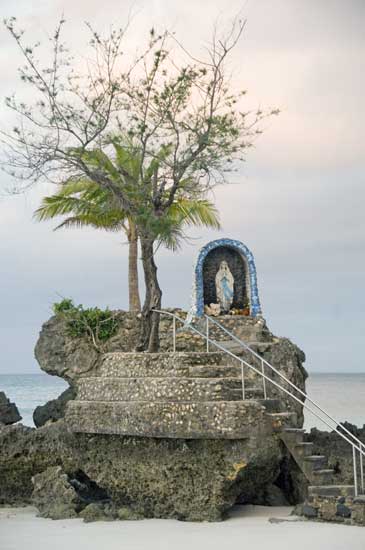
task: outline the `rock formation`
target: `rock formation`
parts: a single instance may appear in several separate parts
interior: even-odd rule
[[[96,350],[91,340],[87,338],[74,338],[68,335],[65,321],[60,317],[54,316],[43,325],[35,350],[35,354],[41,369],[48,374],[56,375],[71,383],[83,377],[95,376],[105,353],[116,352],[133,352],[137,346],[140,327],[140,317],[134,313],[119,311],[114,313],[119,325],[117,333],[104,343],[102,353]],[[274,337],[268,329],[264,320],[241,316],[226,316],[218,320],[239,338],[250,343],[251,347],[301,389],[305,390],[306,371],[303,365],[305,358],[304,353],[288,339]],[[199,335],[181,326],[176,335],[176,351],[206,351],[206,342]],[[283,406],[282,410],[294,411],[297,415],[297,425],[302,427],[303,421],[302,406],[280,392],[271,384],[269,390],[271,396],[281,398]],[[161,352],[172,351],[172,317],[162,316],[160,333]],[[226,344],[227,335],[214,325],[210,329],[211,338]],[[246,376],[252,381],[262,385],[262,379],[247,369]],[[249,361],[253,358],[237,346],[233,351]],[[180,310],[172,310],[184,319],[187,314]],[[267,375],[278,381],[278,376],[267,371]],[[252,363],[261,370],[260,360]],[[197,326],[203,333],[206,328],[198,323]]]
[[[76,395],[75,389],[72,386],[63,391],[57,399],[51,400],[44,405],[37,406],[33,413],[33,422],[36,427],[40,427],[49,422],[54,422],[64,417],[65,413],[66,405],[68,401],[74,399]]]
[[[345,485],[353,483],[353,467],[352,450],[349,444],[345,441],[335,432],[322,431],[316,428],[312,428],[309,434],[306,435],[306,440],[314,443],[314,452],[319,455],[324,454],[328,457],[328,462],[331,468],[335,470],[338,481]],[[365,424],[361,429],[348,422],[344,422],[345,427],[359,439],[365,442]]]
[[[227,428],[212,416],[212,421],[222,433],[221,438],[200,439],[201,426],[195,434],[197,438],[178,435],[180,427],[173,436],[167,437],[163,431],[144,437],[136,430],[133,435],[115,435],[106,423],[98,432],[98,419],[84,418],[94,433],[80,433],[82,400],[90,394],[98,398],[101,391],[114,392],[110,386],[93,390],[92,378],[99,379],[107,354],[133,351],[138,340],[140,319],[133,313],[116,312],[119,329],[98,351],[88,337],[76,338],[70,336],[64,319],[54,316],[44,324],[35,351],[41,369],[49,374],[59,376],[84,393],[71,402],[73,389],[67,390],[59,399],[35,411],[36,430],[22,426],[3,426],[0,430],[0,504],[16,504],[35,503],[44,517],[84,517],[85,521],[100,519],[137,519],[141,517],[177,518],[182,520],[215,521],[223,519],[235,503],[258,503],[293,502],[293,482],[288,471],[284,476],[287,453],[278,435],[273,428],[265,429],[268,416],[272,425],[278,422],[270,410],[265,410],[261,401],[262,381],[257,374],[247,371],[247,391],[253,403],[248,409],[237,393],[236,379],[222,384],[208,380],[217,376],[209,372],[209,364],[204,364],[206,381],[202,383],[194,375],[181,373],[182,378],[169,386],[134,384],[133,389],[142,400],[142,392],[148,391],[157,397],[160,390],[167,396],[174,391],[191,393],[190,398],[198,402],[221,399],[237,405],[229,405],[227,414],[237,409],[246,418],[247,430],[237,424],[238,438],[225,438],[223,431]],[[273,337],[263,320],[240,316],[219,319],[239,337],[249,342],[256,351],[303,390],[307,374],[303,366],[304,354],[289,340]],[[186,352],[206,351],[206,341],[188,329],[179,328],[176,339],[176,350]],[[277,396],[274,388],[266,404],[293,412],[278,414],[291,416],[295,425],[302,426],[302,408]],[[172,351],[172,318],[161,317],[161,352]],[[118,381],[129,400],[135,399],[124,383],[131,384],[133,380]],[[211,326],[211,338],[223,342],[226,336]],[[71,413],[68,426],[64,420],[58,420],[64,413],[66,400]],[[181,433],[190,434],[196,429],[187,422]],[[226,364],[224,377],[238,366]],[[115,363],[120,378],[121,359]],[[213,371],[224,367],[212,364]],[[261,360],[257,359],[256,367],[261,369]],[[238,350],[244,360],[246,352]],[[114,369],[112,360],[108,369]],[[166,422],[167,434],[171,428]],[[184,318],[186,313],[179,311]]]
[[[101,435],[71,434],[62,420],[38,429],[26,428],[22,426],[3,426],[0,431],[0,504],[24,504],[33,501],[39,508],[41,514],[46,517],[73,517],[92,502],[115,511],[111,514],[119,518],[120,510],[126,507],[134,513],[147,517],[174,518],[183,520],[212,521],[222,520],[235,502],[252,502],[256,495],[277,478],[283,450],[276,437],[238,440],[194,440],[145,438]]]
[[[15,403],[11,403],[9,399],[6,396],[4,392],[0,391],[0,424],[10,425],[20,421],[22,417],[20,416],[19,412]]]

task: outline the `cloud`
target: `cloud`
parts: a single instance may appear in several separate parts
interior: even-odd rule
[[[311,370],[364,370],[360,363],[365,295],[363,286],[365,234],[363,207],[365,198],[363,129],[365,124],[363,104],[364,75],[360,68],[364,63],[365,53],[362,24],[365,8],[363,1],[270,0],[249,1],[244,4],[243,12],[248,18],[246,30],[229,66],[234,84],[248,88],[248,104],[282,108],[282,115],[271,120],[241,170],[232,176],[234,184],[215,189],[215,200],[221,212],[224,232],[198,230],[189,233],[192,239],[172,261],[171,253],[161,250],[158,254],[159,272],[164,293],[164,306],[189,306],[193,263],[199,248],[208,240],[225,235],[244,241],[255,254],[264,313],[272,331],[291,337],[305,349]],[[116,307],[127,307],[127,250],[122,237],[90,230],[52,231],[53,223],[35,224],[31,215],[47,189],[42,186],[20,197],[0,197],[0,300],[2,311],[0,326],[2,357],[0,372],[36,372],[32,349],[42,322],[49,316],[51,303],[61,295],[74,297],[77,303]],[[15,14],[34,40],[50,31],[63,11],[68,21],[67,36],[81,57],[86,36],[83,23],[85,18],[106,30],[111,22],[124,24],[131,6],[135,6],[136,16],[131,25],[128,44],[135,48],[152,25],[170,26],[195,53],[204,53],[215,19],[225,20],[240,10],[242,2],[231,1],[222,8],[221,0],[191,1],[154,0],[133,4],[110,0],[102,8],[99,0],[18,2],[3,0],[3,15]],[[1,30],[0,66],[2,75],[0,97],[15,91],[23,94],[15,71],[21,60],[13,42],[5,31]],[[1,124],[11,121],[10,114],[0,107]],[[0,189],[11,181],[2,176]],[[340,349],[348,349],[345,357]]]

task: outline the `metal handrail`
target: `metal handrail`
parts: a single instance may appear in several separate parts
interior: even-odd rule
[[[266,365],[282,379],[298,392],[332,422],[335,424],[335,427],[325,422],[322,418],[315,414],[316,417],[326,424],[329,428],[333,430],[349,443],[352,445],[353,451],[354,478],[355,484],[355,492],[357,495],[356,458],[355,449],[359,450],[360,462],[360,475],[362,491],[365,492],[363,458],[365,455],[365,444],[351,432],[340,422],[338,421],[328,413],[317,403],[273,366],[249,346],[232,333],[221,324],[204,313],[205,318],[217,326],[235,341],[261,361],[262,369],[264,364]],[[340,432],[337,428],[338,426],[352,438],[356,443],[356,445]],[[263,386],[264,392],[264,396],[266,393],[265,381]],[[303,404],[306,409],[310,410],[313,415],[313,411]]]
[[[365,457],[365,445],[349,431],[339,423],[296,386],[274,367],[243,342],[230,332],[218,322],[205,315],[207,321],[206,328],[208,333],[204,334],[191,324],[186,324],[185,320],[174,313],[162,310],[152,309],[156,313],[166,315],[173,318],[173,350],[176,351],[176,319],[185,326],[205,339],[207,343],[207,350],[209,350],[209,342],[241,363],[242,386],[243,398],[245,398],[244,381],[244,371],[243,366],[246,366],[255,372],[265,380],[279,389],[299,403],[312,414],[329,428],[337,433],[344,440],[352,446],[353,455],[354,477],[354,483],[355,495],[358,496],[358,484],[356,462],[356,449],[359,453],[360,459],[360,466],[361,488],[364,493],[363,455]],[[261,360],[271,369],[275,372],[297,391],[307,399],[323,414],[329,419],[337,425],[335,427],[329,424],[327,420],[321,417],[317,410],[316,412],[303,401],[266,375],[263,370],[261,371],[240,357],[236,355],[226,348],[220,343],[211,339],[209,335],[209,322],[213,322],[220,328],[254,355]],[[355,443],[336,428],[340,425],[359,445]]]
[[[317,403],[291,381],[287,378],[279,371],[272,365],[249,346],[232,333],[221,324],[214,319],[206,315],[204,316],[211,322],[217,326],[239,344],[262,362],[267,366],[281,378],[302,395],[305,399],[309,401],[324,414],[333,422],[340,427],[361,446],[365,448],[365,444],[351,432],[340,422],[339,422],[333,417],[328,413]]]

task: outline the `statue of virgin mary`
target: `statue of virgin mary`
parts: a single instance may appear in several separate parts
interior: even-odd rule
[[[232,274],[226,261],[221,261],[220,266],[215,278],[216,293],[218,302],[220,303],[222,312],[228,312],[230,309],[233,302],[234,290],[234,278]]]

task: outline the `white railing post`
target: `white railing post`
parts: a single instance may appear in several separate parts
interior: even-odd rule
[[[208,352],[210,342],[217,348],[236,360],[241,361],[242,391],[242,396],[245,400],[245,378],[244,367],[248,368],[263,378],[265,399],[267,398],[266,387],[266,381],[290,397],[336,433],[352,447],[353,457],[354,485],[354,492],[357,497],[359,493],[359,478],[361,491],[365,493],[364,482],[364,473],[363,458],[365,455],[365,444],[361,441],[344,426],[325,411],[302,390],[294,384],[262,357],[213,319],[206,317],[206,335],[203,330],[199,330],[190,324],[186,324],[183,319],[174,314],[158,310],[153,310],[154,312],[167,315],[175,318],[173,324],[173,335],[174,340],[173,345],[175,351],[176,347],[176,321],[180,322],[202,338],[206,338],[207,350]],[[210,340],[209,333],[209,321],[211,321],[225,332],[231,335],[232,339],[237,341],[254,356],[261,361],[261,370],[233,353],[218,341]],[[316,408],[314,409],[296,395],[270,377],[265,372],[265,365],[277,375]],[[360,476],[358,473],[356,451],[359,452]]]
[[[209,319],[210,318],[206,317],[206,351],[209,352]]]
[[[264,362],[262,358],[261,361],[261,369],[262,373],[264,376],[262,377],[263,381],[263,386],[264,398],[266,401],[267,397],[266,386],[266,382],[264,370]]]
[[[176,319],[174,315],[173,320],[173,352],[176,352]]]
[[[355,496],[358,496],[358,484],[357,475],[356,456],[356,451],[354,445],[352,445],[353,455],[353,461],[354,479],[354,484]]]
[[[239,361],[241,362],[241,370],[242,388],[242,399],[245,400],[245,384],[244,369],[244,365],[243,361]]]
[[[360,456],[365,457],[365,444],[356,437],[352,432],[339,422],[337,421],[307,394],[268,362],[235,335],[214,319],[211,319],[212,323],[220,328],[223,332],[227,334],[235,341],[248,351],[255,357],[262,361],[265,365],[281,379],[285,381],[288,385],[301,395],[308,402],[314,405],[315,409],[319,411],[319,416],[304,403],[304,401],[299,401],[297,397],[289,392],[289,391],[270,378],[261,370],[261,377],[297,401],[313,414],[344,439],[351,445],[355,444],[355,449],[359,451]],[[247,366],[259,374],[260,374],[259,370],[246,363]],[[345,432],[346,436],[341,432],[340,433],[339,428]],[[322,413],[326,417],[327,421],[322,418]],[[364,492],[365,490],[365,479],[364,481]],[[332,424],[328,424],[328,419]],[[219,346],[216,342],[214,345]],[[335,426],[332,425],[334,422]]]
[[[364,476],[363,459],[363,455],[364,454],[360,453],[360,468],[361,486],[361,490],[363,495],[365,491],[364,480]],[[365,449],[364,445],[361,445],[360,447],[361,449]]]

